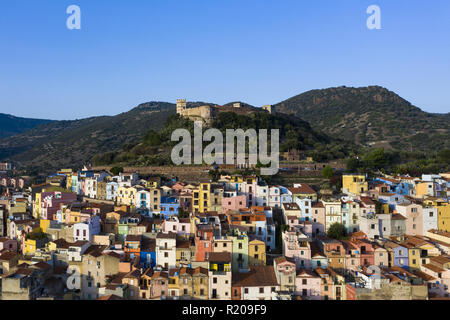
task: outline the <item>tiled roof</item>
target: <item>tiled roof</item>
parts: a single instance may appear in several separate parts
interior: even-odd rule
[[[209,253],[209,262],[231,262],[231,254],[228,252],[213,252]]]
[[[273,266],[254,266],[256,267],[251,267],[249,272],[243,273],[239,273],[233,276],[233,286],[240,287],[255,287],[274,286],[278,286],[278,284],[274,270]]]
[[[294,194],[315,194],[316,192],[307,184],[300,184],[300,186],[298,187],[293,188],[288,188],[288,190],[292,192]]]

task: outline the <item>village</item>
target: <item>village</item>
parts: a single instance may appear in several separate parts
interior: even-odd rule
[[[0,182],[3,192],[0,199],[0,300],[373,300],[428,300],[449,298],[450,272],[450,173],[424,174],[420,177],[354,174],[342,174],[342,189],[332,194],[324,194],[314,186],[301,182],[284,185],[270,185],[256,175],[231,174],[221,175],[215,180],[209,178],[196,182],[182,181],[175,177],[144,176],[134,172],[113,173],[88,167],[78,170],[62,169],[47,177],[43,184],[31,184],[24,178],[10,177],[11,164],[0,164]]]

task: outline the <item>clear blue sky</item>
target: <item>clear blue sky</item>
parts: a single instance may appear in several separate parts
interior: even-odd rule
[[[258,106],[275,103],[308,90],[342,85],[351,86],[380,85],[394,91],[425,111],[445,113],[450,111],[450,1],[394,0],[341,0],[182,0],[15,0],[2,2],[0,6],[0,112],[21,116],[56,119],[75,119],[98,115],[112,115],[127,111],[140,103],[152,100],[174,102],[178,98],[222,104],[238,100]],[[82,13],[82,30],[66,29],[66,8],[72,4],[80,5]],[[382,30],[368,30],[366,26],[366,8],[374,3],[381,7]]]

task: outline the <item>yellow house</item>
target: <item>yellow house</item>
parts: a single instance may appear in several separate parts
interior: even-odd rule
[[[50,225],[50,220],[42,219],[40,219],[40,227],[44,233],[47,233],[47,229]]]
[[[135,187],[131,187],[123,186],[124,187],[119,187],[117,193],[117,204],[120,205],[135,206],[136,200],[137,190]]]
[[[30,239],[26,240],[25,239],[24,248],[24,254],[26,255],[30,255],[35,253],[37,248],[37,244],[36,240]]]
[[[343,175],[343,192],[346,193],[350,193],[352,194],[359,195],[368,191],[368,183],[366,180],[366,176],[364,175]]]
[[[51,241],[47,243],[46,246],[46,251],[48,252],[52,252],[56,251],[57,247],[56,243],[52,241]]]
[[[450,203],[446,202],[448,203],[441,203],[437,206],[438,212],[438,223],[439,225],[438,229],[442,231],[449,232],[450,232]]]
[[[234,183],[240,183],[244,182],[244,177],[241,175],[232,175],[231,178],[231,182]]]
[[[448,232],[450,232],[450,203],[443,200],[434,198],[435,199],[427,199],[423,202],[427,205],[432,205],[432,206],[437,208],[438,212],[438,230]]]
[[[148,181],[147,179],[146,187],[149,188],[159,188],[160,186],[160,180],[154,179],[149,179]]]
[[[387,203],[381,203],[381,213],[384,214],[389,214],[389,204]]]
[[[23,213],[27,212],[27,202],[23,199],[18,199],[15,201],[11,201],[9,204],[9,212],[11,215],[15,213]]]
[[[219,264],[215,263],[210,263],[209,268],[210,271],[218,271],[218,268]],[[231,262],[223,264],[224,269],[222,270],[225,272],[231,272]]]
[[[70,175],[67,175],[66,182],[66,188],[67,190],[71,190],[72,184],[72,174],[68,174]]]
[[[36,193],[35,196],[35,200],[33,206],[33,216],[36,220],[37,219],[41,216],[41,193]]]
[[[433,182],[420,182],[415,185],[415,190],[417,198],[418,197],[423,198],[426,196],[433,196],[434,194],[434,187]]]
[[[180,294],[179,275],[176,271],[178,269],[171,269],[170,271],[169,269],[168,282],[168,288],[169,296],[179,296]]]
[[[211,202],[211,184],[206,182],[200,183],[200,184],[198,188],[194,190],[193,195],[193,211],[196,212],[204,212],[209,210]]]
[[[402,243],[401,245],[407,248],[408,250],[408,256],[409,268],[411,269],[420,270],[421,260],[421,250],[418,248],[414,246],[408,244]]]
[[[251,266],[265,266],[266,264],[266,246],[264,242],[260,240],[256,239],[255,239],[251,241],[250,241],[248,246],[249,264]]]

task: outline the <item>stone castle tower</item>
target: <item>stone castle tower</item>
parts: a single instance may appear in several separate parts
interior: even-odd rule
[[[275,107],[272,105],[265,105],[261,108],[264,110],[265,110],[271,114],[277,113],[276,112]]]
[[[214,117],[216,109],[210,106],[203,106],[187,108],[187,104],[186,99],[177,99],[176,110],[179,115],[190,119],[193,121],[203,121],[205,124],[210,125]]]
[[[182,115],[184,115],[183,114],[187,107],[187,104],[186,99],[177,99],[176,108],[177,114]]]

